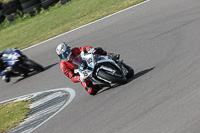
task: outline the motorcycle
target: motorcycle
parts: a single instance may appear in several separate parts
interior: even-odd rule
[[[11,53],[7,54],[3,54],[2,59],[5,65],[6,65],[6,69],[4,71],[4,75],[9,75],[11,77],[16,77],[21,76],[25,77],[30,73],[35,71],[40,72],[44,70],[44,68],[42,66],[35,62],[29,59],[23,54],[22,53],[19,49],[13,49],[13,51]]]
[[[122,60],[114,60],[109,57],[109,56],[93,54],[94,53],[89,53],[85,51],[83,51],[71,61],[79,67],[76,69],[74,69],[74,73],[79,74],[80,76],[80,81],[82,82],[86,80],[89,80],[94,82],[92,83],[108,85],[111,86],[111,84],[117,84],[122,85],[127,83],[129,78],[133,77],[134,73],[134,70],[123,62]]]

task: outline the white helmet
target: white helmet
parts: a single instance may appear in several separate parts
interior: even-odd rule
[[[59,44],[56,49],[56,52],[60,59],[65,61],[69,61],[70,59],[71,54],[71,50],[69,45],[67,43],[63,42],[64,43]]]

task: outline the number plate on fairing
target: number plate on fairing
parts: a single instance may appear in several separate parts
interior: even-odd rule
[[[80,77],[80,81],[84,81],[85,79],[89,77],[89,75],[93,74],[92,73],[92,71],[88,70],[83,70],[85,71],[78,70],[79,72]]]

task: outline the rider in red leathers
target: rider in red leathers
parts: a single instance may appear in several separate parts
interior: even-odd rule
[[[80,76],[79,75],[74,73],[74,69],[76,66],[76,65],[72,63],[73,59],[83,51],[88,51],[92,49],[92,47],[90,46],[80,47],[76,47],[71,49],[70,47],[67,43],[63,42],[57,46],[56,51],[57,55],[59,56],[61,60],[60,67],[61,71],[69,78],[70,78],[72,82],[76,83],[80,81],[79,80]],[[86,80],[83,82],[81,82],[81,84],[90,95],[94,95],[102,88],[98,85],[94,85],[93,86],[92,81]],[[94,54],[107,55],[107,52],[105,51],[101,48],[95,48],[94,50]],[[119,55],[116,55],[112,54],[111,56],[115,58],[119,58]]]

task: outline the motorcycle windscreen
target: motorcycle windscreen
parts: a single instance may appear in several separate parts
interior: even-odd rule
[[[75,57],[72,62],[73,63],[79,66],[80,66],[80,65],[82,61],[82,59],[80,55],[79,55]]]

